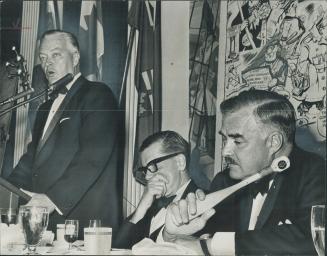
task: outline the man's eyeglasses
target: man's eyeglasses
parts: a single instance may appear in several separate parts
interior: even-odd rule
[[[167,155],[151,160],[146,166],[137,168],[133,173],[134,173],[134,176],[137,181],[144,185],[146,185],[147,181],[145,177],[147,172],[154,173],[156,173],[158,170],[157,164],[175,156],[176,156],[179,154],[184,154],[181,152],[177,152],[172,154]]]

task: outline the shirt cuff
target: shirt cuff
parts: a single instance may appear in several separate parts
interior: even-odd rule
[[[216,232],[213,237],[211,241],[210,248],[210,253],[213,255],[235,255],[235,232]]]
[[[53,205],[55,208],[55,209],[59,215],[63,215],[63,214],[60,209],[56,206],[52,200],[48,197],[50,201]]]

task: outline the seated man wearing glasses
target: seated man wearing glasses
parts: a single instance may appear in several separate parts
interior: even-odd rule
[[[188,173],[189,155],[189,143],[174,131],[161,131],[150,136],[144,140],[139,150],[142,167],[138,168],[134,173],[136,180],[145,185],[144,193],[134,213],[127,218],[114,238],[113,247],[120,248],[130,248],[136,243],[147,237],[155,241],[165,221],[166,207],[170,202],[185,198],[188,193],[196,191],[197,187],[190,178]]]

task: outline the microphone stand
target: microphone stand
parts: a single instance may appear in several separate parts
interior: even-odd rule
[[[1,116],[9,112],[10,111],[26,104],[41,97],[50,92],[53,90],[52,88],[48,88],[42,91],[38,94],[24,101],[19,103],[0,112],[0,116]],[[67,84],[73,80],[73,76],[70,72],[56,82],[52,84],[52,86],[53,88],[57,88],[62,86],[66,86]],[[31,92],[30,88],[29,90],[22,93],[0,103],[0,105],[1,107],[1,104],[5,104],[13,101],[23,97],[31,93],[30,90]],[[34,90],[31,88],[33,93]]]
[[[0,112],[0,117],[4,115],[12,110],[20,107],[26,104],[43,96],[48,93],[50,89],[45,89],[38,94],[26,100],[15,105],[4,110]],[[30,93],[26,92],[26,95],[31,93],[34,91],[32,91],[28,92]],[[22,95],[22,96],[18,98],[20,98],[26,96],[24,95]],[[5,104],[6,103],[1,103],[0,105],[3,104]]]

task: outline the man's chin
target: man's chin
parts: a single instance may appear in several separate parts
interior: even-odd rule
[[[243,173],[239,166],[233,165],[229,167],[229,176],[233,179],[239,180],[243,179],[244,174]]]

